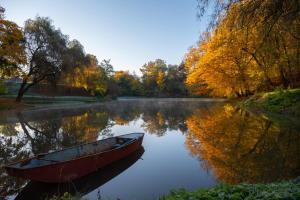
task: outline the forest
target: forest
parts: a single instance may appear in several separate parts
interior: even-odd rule
[[[164,60],[158,59],[149,62],[143,65],[140,69],[142,76],[140,77],[127,71],[115,71],[112,66],[109,59],[99,62],[96,56],[85,52],[83,45],[76,39],[70,40],[68,36],[64,34],[54,26],[52,20],[46,17],[37,17],[34,19],[28,19],[25,23],[24,28],[18,27],[16,23],[5,19],[5,9],[1,7],[0,24],[1,33],[0,38],[1,43],[0,58],[0,75],[1,79],[0,86],[0,93],[6,93],[4,81],[13,78],[17,78],[22,79],[16,100],[20,102],[24,94],[32,87],[39,84],[45,84],[51,87],[58,87],[65,86],[75,88],[83,88],[89,95],[102,97],[107,95],[112,97],[121,96],[156,96],[160,97],[173,96],[188,96],[188,91],[185,85],[186,73],[184,64],[176,65],[167,65]]]
[[[16,23],[5,19],[5,9],[1,7],[0,24],[1,33],[0,66],[1,85],[0,92],[5,93],[5,87],[4,80],[19,77],[22,81],[15,101],[20,101],[29,88],[38,84],[44,84],[52,86],[65,86],[75,88],[82,88],[93,96],[109,96],[113,97],[122,96],[171,97],[204,96],[233,97],[245,97],[261,92],[271,91],[277,88],[299,88],[300,73],[299,56],[300,52],[299,13],[299,4],[297,0],[272,1],[268,0],[248,1],[241,1],[213,1],[214,14],[212,15],[209,28],[202,34],[198,43],[189,49],[182,63],[175,65],[167,64],[163,59],[157,59],[149,62],[140,67],[141,77],[126,71],[115,71],[109,59],[99,62],[95,56],[85,52],[83,45],[77,39],[69,40],[68,36],[64,34],[54,26],[52,20],[46,17],[37,17],[26,21],[23,28],[18,27]],[[198,0],[200,20],[208,8],[209,1],[205,0]]]

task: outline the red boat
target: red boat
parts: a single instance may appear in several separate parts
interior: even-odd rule
[[[63,196],[66,192],[72,195],[78,195],[82,196],[87,194],[95,190],[105,184],[125,171],[133,165],[140,159],[144,152],[144,148],[141,146],[138,150],[123,158],[107,166],[78,179],[71,181],[73,182],[55,183],[43,183],[34,181],[30,181],[22,190],[16,197],[15,200],[22,200],[26,199],[35,200],[42,200],[49,199],[49,197],[58,196]]]
[[[67,182],[82,177],[103,167],[111,163],[127,156],[134,152],[141,147],[144,135],[144,133],[132,133],[124,135],[113,137],[98,141],[84,144],[45,154],[40,154],[34,157],[14,163],[10,164],[5,167],[9,175],[15,176],[42,182],[54,183]]]

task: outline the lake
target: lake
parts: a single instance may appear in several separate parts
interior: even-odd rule
[[[233,105],[222,100],[204,99],[121,99],[116,101],[106,102],[99,105],[78,107],[64,107],[57,109],[39,109],[0,117],[0,164],[18,160],[38,154],[118,135],[126,134],[132,132],[145,132],[143,148],[134,154],[92,174],[70,183],[60,184],[48,184],[36,183],[8,176],[2,167],[0,173],[0,191],[1,197],[9,199],[24,199],[28,197],[33,200],[39,196],[49,196],[67,191],[73,194],[77,193],[84,194],[84,199],[109,199],[113,200],[156,199],[162,195],[168,194],[171,189],[184,188],[188,190],[194,190],[198,188],[209,188],[220,182],[235,184],[243,182],[254,183],[264,183],[294,178],[300,175],[300,124],[298,119],[288,119],[282,116],[257,115],[238,109]]]

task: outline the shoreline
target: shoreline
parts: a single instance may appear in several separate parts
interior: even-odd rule
[[[256,114],[264,114],[276,116],[283,116],[286,118],[291,118],[291,119],[300,117],[300,87],[295,89],[289,89],[283,90],[281,89],[270,92],[264,93],[260,93],[252,96],[244,100],[240,100],[237,104],[238,107],[246,110]]]

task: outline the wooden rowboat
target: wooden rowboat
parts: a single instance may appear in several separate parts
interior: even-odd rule
[[[80,178],[74,180],[70,182],[60,183],[44,183],[32,181],[29,182],[16,197],[15,200],[22,200],[26,199],[35,200],[40,200],[49,199],[49,197],[58,196],[62,196],[66,192],[72,195],[85,195],[95,190],[105,184],[125,171],[133,165],[140,159],[144,152],[144,148],[141,146],[139,149],[129,155],[98,170]]]
[[[144,148],[140,147],[139,149],[132,153],[128,156],[119,160],[85,176],[75,180],[71,182],[59,183],[44,183],[32,181],[29,182],[16,197],[15,200],[24,200],[22,199],[38,200],[49,199],[49,197],[58,196],[62,196],[66,192],[72,194],[70,195],[75,195],[79,193],[81,195],[85,195],[91,192],[100,187],[126,170],[131,166],[139,159],[140,159],[144,152]]]
[[[132,133],[124,135],[113,137],[98,141],[84,144],[45,154],[40,154],[34,157],[10,164],[5,166],[6,169],[9,175],[42,182],[54,183],[67,182],[84,176],[106,166],[111,163],[129,155],[141,147],[144,135],[144,133]]]

